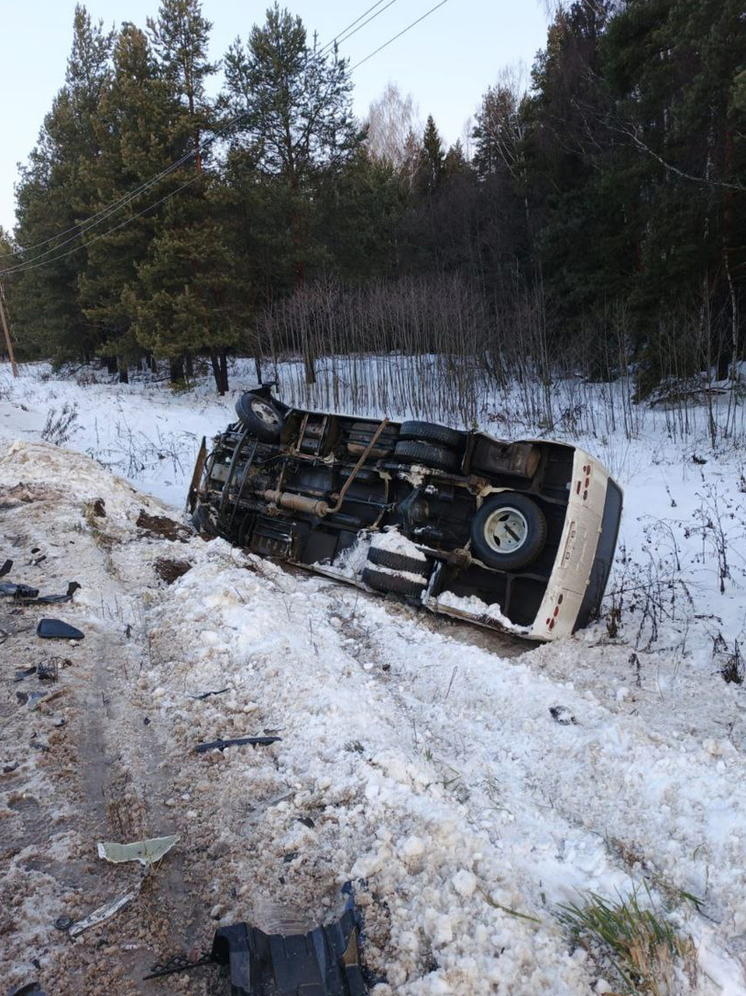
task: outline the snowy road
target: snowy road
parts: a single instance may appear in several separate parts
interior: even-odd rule
[[[177,991],[176,985],[139,982],[145,968],[162,954],[207,946],[216,924],[245,920],[268,927],[288,919],[310,924],[333,917],[343,883],[353,881],[366,928],[365,963],[379,980],[375,994],[579,994],[610,991],[611,983],[583,948],[574,948],[555,916],[557,906],[590,889],[612,897],[644,882],[700,950],[696,994],[741,993],[746,861],[742,702],[725,683],[708,681],[684,659],[663,657],[637,675],[628,647],[610,644],[600,628],[581,637],[516,655],[516,646],[482,634],[470,645],[460,627],[237,552],[221,541],[168,540],[137,525],[141,510],[163,516],[164,509],[86,458],[50,446],[21,444],[0,460],[3,546],[15,563],[12,579],[58,591],[71,579],[84,586],[58,613],[2,602],[3,765],[14,769],[0,777],[0,839],[7,868],[2,884],[0,946],[9,981],[19,983],[36,974],[55,996],[103,992],[121,994]],[[107,865],[96,857],[97,839],[126,840],[175,832],[181,839],[127,910],[72,942],[51,926],[58,916],[80,917],[140,881],[133,867]],[[57,614],[86,631],[84,643],[57,652],[73,660],[57,681],[59,697],[32,710],[15,699],[20,686],[11,675],[47,653],[32,632],[40,614]],[[270,732],[283,739],[272,747],[193,754],[197,742]],[[188,562],[190,570],[170,586],[159,580],[154,567],[159,558]],[[177,982],[179,992],[208,993],[215,977],[204,969]],[[701,913],[681,896],[681,889],[702,899]],[[690,984],[680,974],[671,992],[686,993]],[[95,515],[94,499],[104,498],[105,516]],[[203,700],[189,697],[226,688],[226,692]],[[561,725],[549,710],[564,706]]]

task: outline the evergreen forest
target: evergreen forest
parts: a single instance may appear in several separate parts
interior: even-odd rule
[[[322,46],[294,13],[276,4],[215,63],[207,59],[211,27],[198,0],[163,0],[151,20],[110,30],[77,6],[67,72],[17,182],[17,226],[0,234],[0,280],[19,359],[51,358],[54,363],[102,361],[124,382],[135,370],[167,360],[173,383],[189,381],[196,362],[210,363],[219,392],[227,391],[230,355],[254,356],[259,376],[268,356],[302,355],[309,381],[319,356],[370,351],[466,355],[490,376],[531,373],[546,383],[565,370],[608,381],[631,371],[638,397],[647,397],[663,382],[708,376],[737,379],[744,348],[746,289],[746,16],[742,0],[581,0],[558,9],[526,79],[496,65],[473,117],[468,136],[448,147],[423,96],[421,124],[409,99],[390,83],[362,121],[352,113],[353,72],[334,44]]]

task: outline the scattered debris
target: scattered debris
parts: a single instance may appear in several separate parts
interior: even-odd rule
[[[11,570],[14,562],[10,559],[6,559],[4,563],[0,567],[0,577],[6,576]]]
[[[0,582],[0,595],[22,599],[35,599],[39,594],[39,589],[33,588],[24,584],[18,584],[8,581]]]
[[[39,621],[37,628],[37,637],[48,639],[59,639],[80,640],[84,639],[84,634],[79,630],[69,624],[57,619],[44,618]]]
[[[30,676],[36,673],[37,669],[36,666],[32,666],[26,669],[16,669],[14,681],[17,682],[21,681]]]
[[[223,689],[205,692],[201,694],[188,696],[191,700],[203,700],[209,697],[222,694],[229,691],[229,688],[223,688]]]
[[[195,952],[193,957],[182,955],[175,955],[166,961],[157,963],[151,966],[150,974],[144,977],[144,980],[152,979],[209,965],[215,964],[211,951],[200,954]]]
[[[98,843],[98,857],[113,863],[121,863],[131,861],[138,861],[146,867],[162,859],[180,838],[176,835],[145,839],[125,844],[110,842]]]
[[[58,930],[63,931],[68,931],[72,926],[74,922],[71,917],[65,916],[59,916],[54,922],[54,927]]]
[[[58,595],[51,595],[41,596],[33,600],[35,604],[49,604],[66,602],[72,600],[74,592],[82,587],[78,582],[69,582],[65,593]]]
[[[121,896],[98,908],[83,919],[73,924],[69,929],[69,933],[71,937],[75,937],[91,927],[99,924],[110,918],[130,902],[137,897],[139,890],[139,884],[137,888],[133,889]]]
[[[70,601],[75,591],[82,586],[77,582],[69,582],[65,594],[39,596],[39,590],[24,584],[18,584],[11,582],[0,582],[0,595],[16,598],[30,604],[50,604]]]
[[[553,719],[560,725],[577,725],[576,719],[567,707],[560,705],[548,708]]]
[[[40,989],[38,981],[32,981],[10,991],[8,996],[46,996],[46,993]]]
[[[278,993],[310,992],[322,996],[365,996],[366,987],[359,957],[358,941],[360,922],[350,897],[343,915],[332,924],[318,927],[304,934],[290,935],[269,935],[245,922],[223,927],[215,932],[211,951],[192,959],[179,955],[153,966],[146,979],[156,978],[210,964],[216,964],[228,970],[233,996],[267,996]]]
[[[19,767],[19,763],[17,760],[8,763],[3,766],[3,774],[9,774],[15,771]]]
[[[36,668],[37,675],[40,680],[57,681],[59,670],[59,658],[55,657],[51,657],[39,662]]]
[[[310,817],[299,817],[297,822],[299,822],[308,828],[314,828],[315,824],[314,820]]]
[[[154,564],[154,569],[157,575],[168,584],[172,584],[180,577],[187,573],[192,568],[192,564],[188,561],[165,558],[158,558]]]
[[[275,736],[257,736],[255,737],[250,737],[227,739],[220,739],[213,742],[203,744],[199,744],[194,747],[194,751],[198,753],[203,753],[215,749],[222,750],[227,747],[248,745],[257,746],[268,746],[276,742],[281,741],[282,738]]]

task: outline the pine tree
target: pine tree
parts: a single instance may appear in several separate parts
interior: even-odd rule
[[[441,139],[433,117],[429,115],[427,120],[423,135],[419,166],[416,179],[416,187],[420,193],[432,196],[439,188],[445,173],[445,156]]]
[[[169,82],[160,75],[146,35],[131,23],[125,23],[117,37],[114,49],[111,82],[101,97],[98,109],[102,135],[101,154],[87,165],[88,179],[98,193],[98,207],[103,209],[149,180],[177,157],[183,146],[172,139],[173,123],[179,117],[179,106]],[[88,265],[79,282],[79,300],[87,319],[96,328],[102,341],[98,348],[100,355],[117,358],[121,378],[126,380],[128,364],[139,358],[143,350],[133,335],[132,293],[137,284],[137,268],[145,259],[154,235],[159,209],[157,202],[177,188],[179,179],[167,176],[134,198],[104,224],[93,229],[87,237]],[[149,205],[155,203],[156,207],[141,214]]]
[[[208,350],[217,388],[222,395],[228,390],[226,350],[238,345],[249,316],[241,292],[241,275],[224,239],[224,234],[214,216],[213,197],[209,177],[203,173],[198,185],[189,193],[170,201],[146,260],[139,268],[140,296],[136,301],[130,293],[129,307],[136,309],[135,333],[139,342],[157,357],[166,357],[179,369],[182,357]]]
[[[149,30],[156,53],[161,78],[166,82],[177,113],[170,124],[176,147],[191,151],[191,157],[172,175],[177,186],[155,223],[155,232],[145,260],[138,266],[139,287],[128,290],[123,301],[135,316],[133,328],[138,342],[156,356],[170,359],[172,382],[183,379],[185,360],[189,363],[193,354],[202,350],[209,351],[218,390],[223,394],[228,388],[226,350],[235,346],[240,338],[240,322],[246,319],[240,280],[228,248],[224,231],[214,216],[219,180],[212,172],[203,134],[216,129],[215,109],[205,95],[205,81],[216,69],[206,58],[210,23],[202,17],[200,0],[162,0],[157,21],[149,21]]]
[[[205,96],[205,81],[217,71],[217,64],[208,63],[207,52],[211,23],[202,16],[201,0],[162,0],[157,21],[148,18],[148,26],[153,44],[159,59],[162,72],[183,104],[187,122],[176,122],[177,128],[184,127],[191,133],[196,169],[201,171],[202,159],[200,140],[201,132],[213,126],[214,111]]]
[[[103,30],[102,22],[94,26],[84,6],[75,8],[72,52],[68,61],[65,86],[58,92],[27,165],[21,169],[21,179],[17,189],[17,224],[15,235],[19,246],[34,245],[64,231],[67,235],[23,256],[23,269],[18,271],[14,295],[17,333],[28,349],[61,362],[74,356],[91,358],[98,344],[98,336],[81,311],[77,296],[78,281],[85,271],[87,259],[76,236],[82,223],[95,212],[96,192],[88,182],[87,165],[101,152],[101,134],[97,114],[98,104],[109,81],[112,34]]]
[[[323,245],[315,233],[314,202],[321,185],[334,176],[350,160],[363,136],[357,130],[351,111],[351,84],[347,63],[339,59],[335,49],[323,55],[309,46],[303,21],[276,5],[267,10],[265,26],[254,26],[245,47],[238,38],[225,57],[226,88],[224,100],[232,115],[242,117],[235,130],[235,143],[254,152],[255,162],[280,213],[284,218],[285,248],[281,256],[292,259],[296,286],[303,283],[308,264],[324,259]]]

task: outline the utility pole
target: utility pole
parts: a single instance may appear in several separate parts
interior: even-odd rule
[[[18,374],[14,353],[7,323],[4,305],[4,294],[2,284],[0,284],[0,318],[2,322],[6,345],[10,360],[14,378],[17,378]]]

